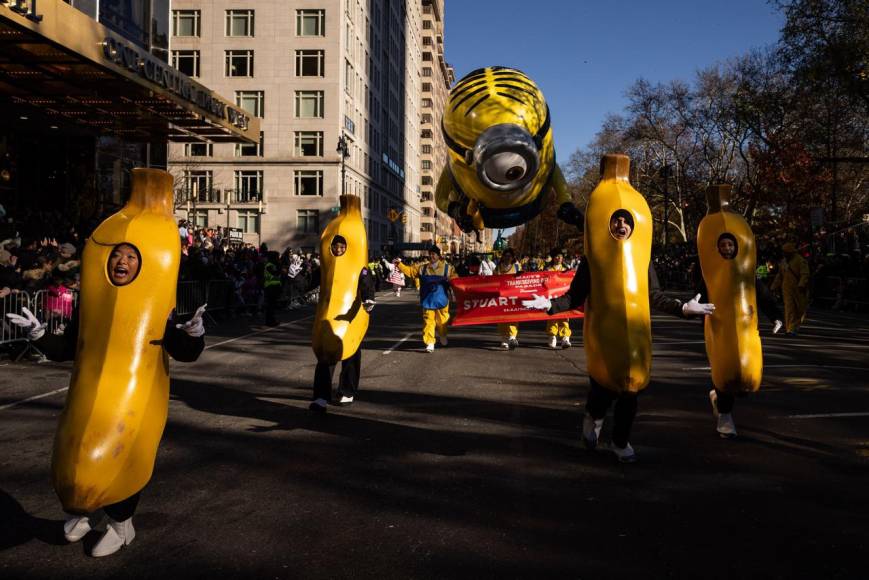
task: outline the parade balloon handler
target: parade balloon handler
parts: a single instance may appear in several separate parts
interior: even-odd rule
[[[354,354],[348,358],[341,361],[341,367],[337,392],[337,404],[343,406],[352,404],[357,393],[360,380],[362,348],[358,348]],[[318,360],[315,370],[313,393],[314,399],[309,407],[310,411],[325,413],[328,405],[332,400],[332,382],[336,365],[332,362]],[[357,297],[361,302],[366,313],[370,313],[375,306],[376,288],[375,278],[368,265],[360,271],[357,289]],[[337,258],[343,256],[347,250],[347,240],[339,235],[333,238],[330,248],[331,255]]]
[[[771,287],[772,291],[781,291],[784,304],[785,328],[788,336],[796,336],[806,314],[808,303],[808,292],[810,277],[810,272],[808,264],[804,258],[797,253],[795,243],[789,242],[782,245],[783,258],[778,267],[776,276]]]
[[[571,331],[568,319],[567,320],[551,321],[547,323],[546,330],[549,340],[548,346],[553,349],[558,348],[558,338],[561,337],[561,348],[568,348],[572,345],[570,341]],[[545,268],[548,271],[562,272],[567,270],[564,264],[564,259],[563,252],[559,249],[555,249],[550,252],[551,263]]]
[[[518,261],[516,261],[515,251],[509,247],[503,250],[495,272],[496,275],[501,275],[512,274],[517,275],[521,273],[522,269]],[[518,336],[518,324],[499,323],[497,326],[498,335],[501,340],[500,347],[503,350],[511,350],[519,347]]]
[[[94,512],[82,515],[71,515],[64,524],[64,536],[70,542],[77,542],[92,530],[104,531],[101,539],[94,545],[91,555],[97,557],[110,555],[132,542],[135,536],[132,519],[141,495],[141,489],[122,501],[103,506]],[[22,315],[7,314],[11,321],[24,329],[30,341],[49,359],[60,362],[77,358],[77,338],[79,334],[79,310],[74,311],[71,321],[61,336],[45,333],[45,326],[25,307]],[[181,362],[195,362],[205,348],[203,316],[207,305],[202,305],[189,320],[182,324],[177,322],[174,312],[166,322],[163,337],[160,343],[163,350],[174,359]],[[108,276],[113,286],[122,287],[133,282],[138,276],[142,261],[139,250],[131,244],[122,243],[115,246],[110,255],[107,267]],[[111,320],[107,318],[105,322],[110,324]]]
[[[709,396],[717,422],[716,429],[721,438],[736,438],[737,432],[732,415],[736,396],[758,391],[761,382],[763,357],[758,328],[757,311],[763,312],[773,323],[773,335],[782,328],[781,314],[770,291],[756,275],[756,252],[754,234],[742,215],[730,209],[731,188],[728,184],[709,187],[707,194],[709,210],[699,225],[697,243],[702,275],[695,278],[697,296],[702,301],[713,300],[718,306],[715,312],[706,318],[704,331],[713,384]]]
[[[442,347],[448,345],[448,331],[450,292],[449,281],[457,276],[456,271],[446,261],[441,259],[441,249],[436,246],[431,246],[428,251],[429,262],[424,264],[417,264],[409,266],[397,259],[392,262],[405,276],[420,280],[420,302],[423,312],[423,327],[422,336],[426,352],[433,354],[435,347],[436,334]]]
[[[591,194],[586,212],[585,230],[588,259],[582,261],[567,293],[552,299],[535,295],[532,300],[523,301],[523,306],[547,311],[550,315],[585,306],[584,330],[590,385],[582,428],[583,443],[590,449],[596,448],[605,416],[610,406],[615,402],[612,450],[622,464],[635,462],[638,458],[628,440],[637,409],[637,395],[648,383],[651,353],[649,301],[654,309],[683,318],[708,315],[714,311],[713,304],[701,304],[696,297],[685,304],[662,293],[650,258],[651,240],[651,215],[646,202],[628,183],[629,159],[623,155],[605,155],[601,164],[602,181]],[[643,271],[640,266],[647,270],[646,280],[641,280],[635,273]],[[600,279],[593,280],[593,269],[600,273]],[[648,295],[644,298],[641,291],[647,288]],[[621,204],[632,209],[618,208]]]
[[[479,232],[486,228],[506,228],[522,225],[540,214],[545,207],[556,204],[558,218],[582,228],[583,215],[573,204],[564,177],[556,162],[549,107],[540,88],[520,70],[496,65],[474,70],[457,82],[450,92],[441,127],[449,152],[449,161],[439,178],[435,194],[437,208],[448,214],[464,233]]]

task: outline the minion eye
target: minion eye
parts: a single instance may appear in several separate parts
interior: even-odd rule
[[[527,163],[523,156],[516,153],[509,152],[497,153],[484,163],[485,173],[492,182],[502,185],[510,185],[523,179],[527,172]]]

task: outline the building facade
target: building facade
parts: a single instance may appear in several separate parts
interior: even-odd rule
[[[214,88],[260,119],[261,143],[250,146],[193,142],[170,147],[170,169],[176,177],[179,217],[189,216],[198,226],[242,228],[245,241],[311,251],[318,246],[319,234],[337,210],[340,192],[361,196],[372,254],[388,243],[419,242],[421,225],[419,161],[419,98],[416,91],[421,38],[414,32],[422,11],[419,0],[259,0],[242,3],[232,0],[173,0],[170,25],[170,63]],[[342,154],[336,149],[342,136],[348,145],[342,185]]]

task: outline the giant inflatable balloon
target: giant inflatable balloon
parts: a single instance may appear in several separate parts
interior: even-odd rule
[[[172,177],[167,172],[149,169],[134,169],[132,173],[132,192],[130,200],[121,210],[104,221],[86,242],[82,260],[80,322],[75,362],[69,390],[56,434],[52,462],[53,484],[65,510],[72,513],[92,512],[101,507],[124,500],[142,489],[151,478],[157,450],[167,418],[169,394],[168,360],[161,345],[169,315],[174,307],[180,256],[180,241],[173,217]],[[121,242],[136,247],[140,257],[138,275],[128,284],[116,287],[109,277],[108,262],[111,252]]]
[[[542,92],[533,81],[519,70],[503,67],[489,67],[473,71],[460,80],[451,90],[442,119],[442,131],[449,150],[449,164],[443,170],[436,187],[436,202],[439,209],[449,214],[466,233],[485,228],[506,228],[520,225],[535,217],[548,205],[557,204],[561,218],[581,227],[581,214],[574,208],[563,176],[556,163],[549,110]]]
[[[585,251],[590,267],[591,285],[585,311],[584,338],[589,375],[597,382],[613,392],[640,392],[649,382],[651,362],[651,336],[648,280],[653,226],[649,207],[645,199],[630,184],[628,178],[630,161],[627,156],[611,154],[602,158],[602,179],[590,195],[585,214]],[[618,240],[610,232],[610,222],[616,214],[626,215],[633,223],[631,235],[626,239]]]
[[[750,227],[742,216],[730,208],[730,185],[718,185],[707,191],[708,212],[699,225],[697,244],[701,267],[710,302],[716,306],[713,314],[705,317],[705,341],[714,386],[719,390],[733,393],[757,391],[760,386],[762,371],[762,350],[758,327],[755,274],[756,260],[755,238]]]
[[[313,327],[312,346],[318,361],[335,364],[350,357],[357,351],[367,331],[370,316],[363,307],[358,288],[361,271],[368,264],[368,250],[366,232],[361,212],[360,197],[343,194],[340,198],[340,212],[329,224],[322,233],[320,246],[321,266],[320,297],[317,308]],[[333,256],[331,249],[332,243],[336,236],[342,236],[347,242],[346,252],[340,256]]]

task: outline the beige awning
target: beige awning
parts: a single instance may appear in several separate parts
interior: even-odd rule
[[[135,140],[169,139],[175,141],[201,140],[258,143],[260,135],[259,120],[229,101],[188,77],[61,0],[39,0],[34,15],[32,7],[17,11],[9,4],[0,2],[0,100],[19,108],[32,107],[48,118]]]

